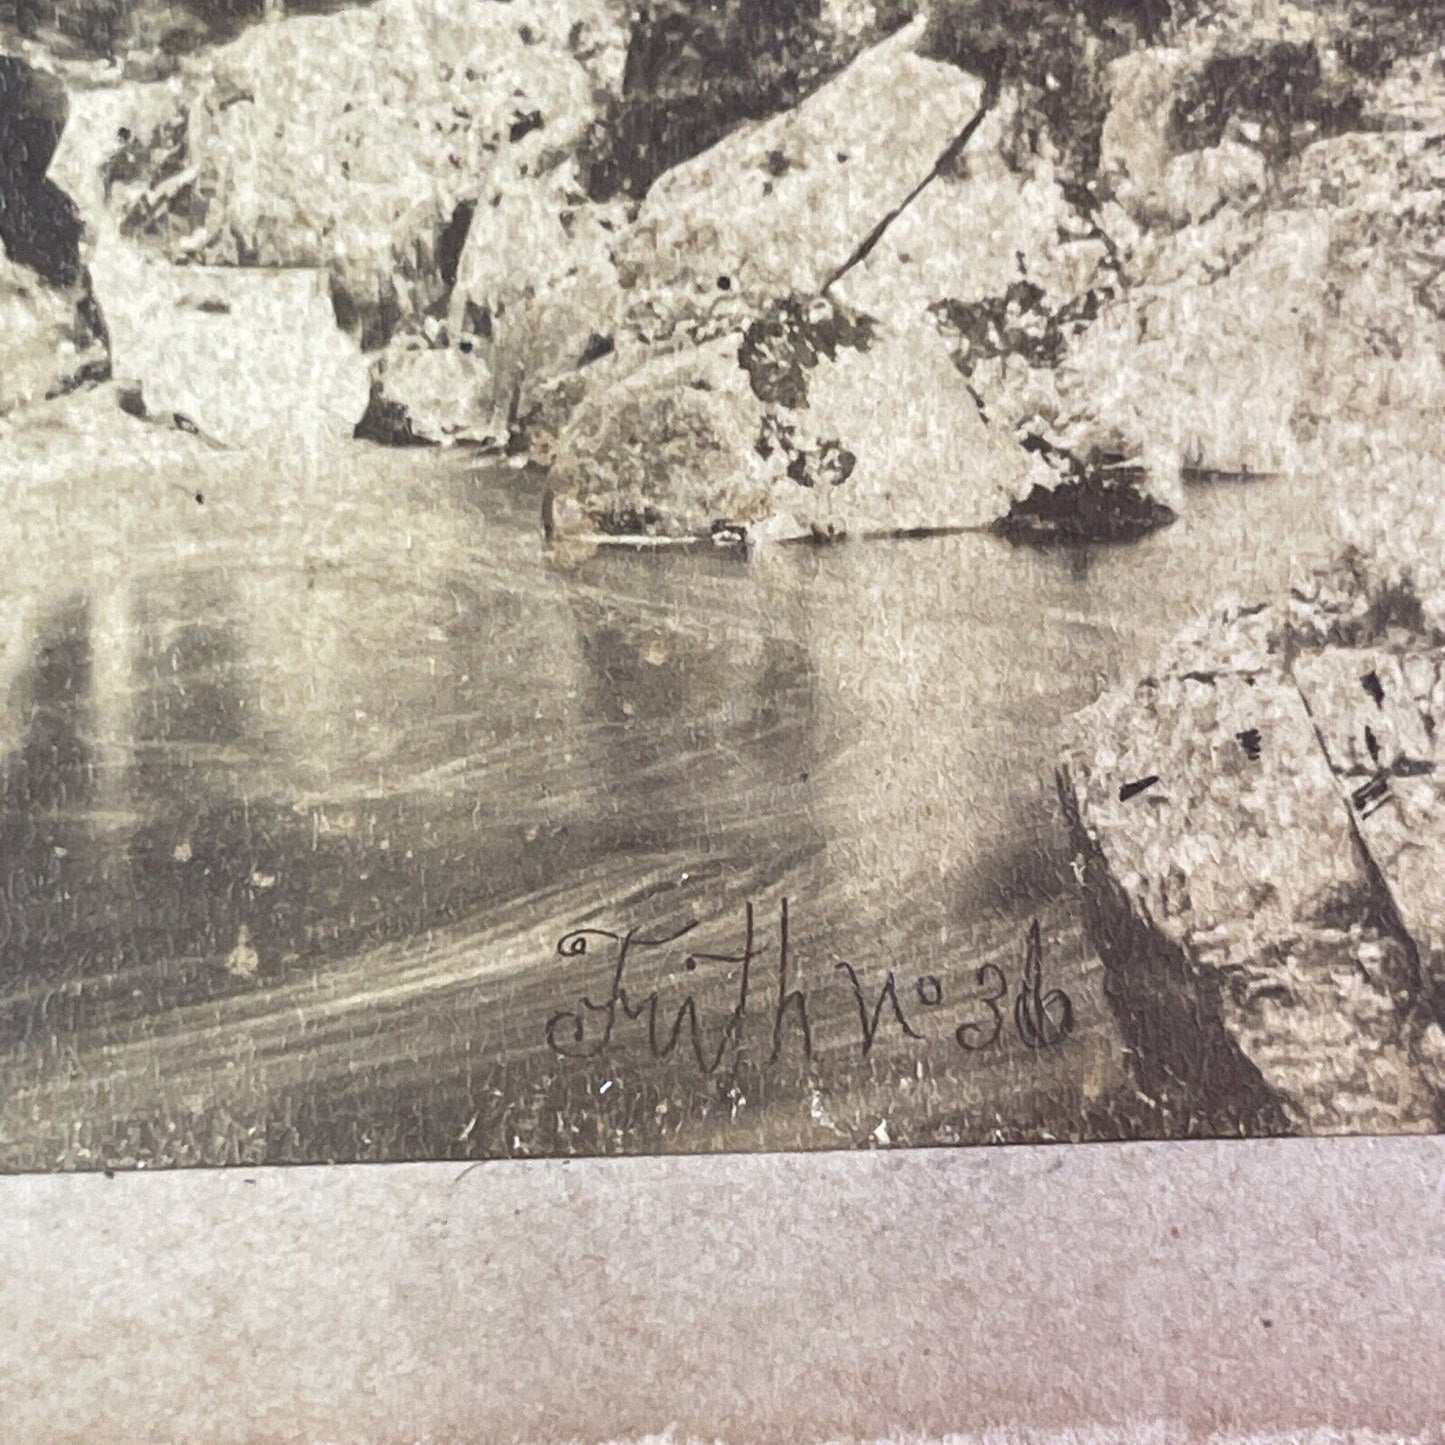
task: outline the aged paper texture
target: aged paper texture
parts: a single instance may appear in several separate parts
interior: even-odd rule
[[[1434,499],[1445,445],[1445,23],[1435,5],[1258,0],[657,0],[0,0],[0,1168],[17,1171],[1436,1131],[1445,1095],[1444,507]]]

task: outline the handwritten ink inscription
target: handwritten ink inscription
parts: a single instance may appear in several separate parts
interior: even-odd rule
[[[814,1030],[821,1007],[835,1008],[840,1001],[819,998],[824,985],[803,986],[795,974],[787,899],[779,910],[776,945],[760,940],[754,904],[745,905],[740,944],[728,952],[689,949],[685,940],[699,927],[695,923],[666,934],[584,928],[566,933],[555,946],[559,957],[576,962],[609,956],[610,968],[600,998],[589,992],[549,1017],[545,1027],[546,1044],[559,1057],[598,1059],[617,1043],[619,1027],[637,1023],[650,1054],[661,1061],[683,1050],[703,1077],[714,1074],[742,1048],[750,1020],[760,1059],[771,1066],[789,1049],[806,1062],[814,1058]],[[1075,1006],[1063,988],[1045,988],[1042,937],[1037,919],[1029,927],[1020,971],[1013,977],[995,962],[966,971],[962,987],[929,972],[903,981],[889,968],[879,983],[849,960],[833,964],[834,983],[844,990],[840,1011],[849,1019],[848,1044],[866,1061],[885,1032],[893,1038],[924,1042],[923,1021],[948,1010],[950,1044],[969,1055],[1001,1047],[1009,1037],[1034,1052],[1062,1045],[1075,1028]],[[659,965],[672,978],[735,968],[736,977],[720,1020],[706,1021],[694,990],[664,1000],[664,991],[635,982],[638,972],[656,976]]]

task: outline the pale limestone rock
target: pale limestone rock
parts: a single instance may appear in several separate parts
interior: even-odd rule
[[[0,367],[0,414],[68,392],[84,382],[104,376],[108,370],[107,352],[88,305],[84,286],[53,287],[27,268],[13,264],[0,252]]]
[[[112,234],[101,239],[92,264],[95,291],[109,330],[114,376],[136,386],[150,415],[180,415],[213,440],[232,446],[269,445],[349,437],[366,408],[370,388],[367,363],[352,340],[337,328],[324,272],[318,270],[177,266],[155,259]]]
[[[1132,210],[1144,215],[1175,151],[1169,132],[1169,114],[1181,76],[1187,71],[1191,58],[1182,47],[1156,47],[1133,52],[1113,61],[1104,75],[1110,104],[1101,135],[1100,174],[1114,189],[1120,201]]]
[[[1331,230],[1328,218],[1306,211],[1269,214],[1220,272],[1204,264],[1188,264],[1174,274],[1167,254],[1158,265],[1165,278],[1154,282],[1146,268],[1140,282],[1106,307],[1065,356],[1055,379],[1061,401],[1055,427],[1074,445],[1095,437],[1134,453],[1148,448],[1173,455],[1185,470],[1257,475],[1296,466],[1300,450],[1294,424],[1298,409],[1309,399],[1316,351],[1326,333]]]
[[[176,427],[169,419],[141,419],[125,409],[131,402],[126,390],[112,383],[79,389],[54,400],[21,409],[0,418],[0,452],[5,458],[5,477],[27,492],[54,486],[94,486],[97,457],[103,457],[111,480],[136,474],[156,483],[158,490],[174,486],[176,477],[185,477],[200,461],[214,456],[214,446],[204,438]]]
[[[1334,648],[1298,659],[1293,668],[1346,804],[1401,923],[1414,943],[1429,987],[1445,991],[1445,808],[1438,771],[1445,763],[1445,747],[1436,746],[1439,727],[1445,720],[1444,651],[1397,638],[1368,649]]]
[[[663,537],[707,536],[718,525],[751,528],[770,516],[767,473],[756,446],[763,411],[738,360],[736,336],[653,359],[606,388],[586,395],[558,442],[551,480],[553,495],[551,528],[556,535],[641,535]]]
[[[185,90],[178,76],[159,82],[104,85],[73,90],[69,97],[69,117],[48,173],[75,201],[93,234],[100,229],[109,201],[122,208],[151,182],[143,164],[146,140],[181,126],[185,112]]]
[[[815,293],[846,264],[873,229],[907,198],[979,110],[982,83],[949,66],[918,55],[919,21],[870,49],[793,111],[743,127],[703,154],[665,174],[650,190],[635,224],[615,250],[631,327],[646,339],[667,339],[682,325],[694,330],[725,326],[754,303],[791,292]]]
[[[1316,731],[1331,698],[1310,695],[1310,676],[1290,673],[1285,652],[1257,649],[1262,630],[1284,637],[1286,622],[1258,613],[1213,618],[1206,631],[1221,635],[1189,665],[1190,647],[1176,647],[1169,667],[1137,686],[1108,693],[1076,720],[1060,783],[1074,835],[1091,928],[1145,1088],[1198,1113],[1311,1133],[1433,1129],[1436,1091],[1413,1043],[1434,1019],[1418,1011],[1409,942],[1381,924],[1381,899],[1352,827],[1350,805]],[[1235,650],[1262,667],[1233,672],[1218,664]],[[1253,625],[1238,648],[1223,640],[1244,619]]]
[[[378,0],[377,4],[255,27],[199,64],[186,86],[182,118],[149,137],[124,200],[127,232],[150,238],[174,259],[237,265],[326,267],[343,306],[370,342],[381,343],[400,320],[417,316],[446,296],[449,247],[459,250],[466,205],[498,174],[526,177],[575,142],[595,114],[598,90],[620,76],[622,35],[610,10],[574,0]]]
[[[1265,191],[1269,179],[1265,159],[1257,149],[1232,141],[1225,141],[1213,147],[1176,156],[1167,163],[1159,180],[1155,200],[1166,221],[1175,225],[1197,225],[1208,219],[1227,204],[1240,204]]]
[[[425,337],[396,338],[373,364],[371,413],[381,408],[392,440],[399,438],[443,444],[462,443],[486,447],[504,446],[509,432],[505,413],[498,414],[493,404],[493,378],[481,354],[481,340],[467,337],[458,344],[429,344]]]
[[[1316,382],[1306,421],[1316,440],[1316,451],[1334,466],[1372,462],[1389,450],[1439,457],[1445,454],[1445,437],[1437,423],[1445,398],[1445,292],[1439,279],[1445,267],[1445,162],[1430,135],[1343,136],[1313,144],[1281,179],[1290,205],[1311,205],[1332,218],[1329,324],[1314,355]]]
[[[586,397],[558,442],[553,472],[552,530],[558,535],[837,537],[991,525],[1030,487],[1037,469],[1007,436],[986,427],[935,331],[924,326],[896,332],[816,298],[771,309],[743,333],[651,359]]]

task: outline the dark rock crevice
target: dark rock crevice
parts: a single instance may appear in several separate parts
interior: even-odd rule
[[[988,83],[976,113],[942,152],[927,175],[922,178],[899,204],[884,215],[841,264],[827,279],[821,289],[825,293],[856,267],[866,261],[890,228],[927,189],[956,164],[970,140],[989,115],[997,98],[997,88]]]
[[[1105,993],[1126,1040],[1133,1072],[1141,1090],[1169,1116],[1181,1111],[1206,1120],[1209,1133],[1259,1135],[1292,1133],[1284,1106],[1224,1026],[1218,977],[1196,967],[1184,949],[1169,940],[1130,904],[1084,823],[1067,768],[1055,776],[1060,804],[1076,859],[1080,859],[1086,934],[1105,968]]]
[[[0,55],[0,239],[10,260],[34,270],[56,287],[72,286],[80,279],[83,227],[78,208],[60,188],[46,178],[46,172],[57,147],[68,115],[68,104],[62,86],[15,57]]]

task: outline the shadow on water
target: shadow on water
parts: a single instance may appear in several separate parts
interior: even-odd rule
[[[708,552],[553,563],[541,545],[527,477],[466,474],[454,459],[356,450],[344,473],[241,481],[271,489],[263,510],[226,477],[206,477],[207,512],[167,521],[148,492],[77,500],[47,523],[75,552],[63,574],[40,562],[7,583],[13,608],[0,736],[0,1035],[8,1081],[0,1121],[9,1162],[187,1161],[859,1142],[886,1117],[893,1140],[1045,1136],[1075,1129],[1085,1102],[1127,1085],[1094,962],[1082,947],[1050,781],[1060,721],[1142,665],[1168,635],[1225,591],[1273,588],[1332,545],[1316,498],[1305,523],[1288,486],[1206,490],[1181,524],[1133,546],[1046,553],[976,536],[763,553],[748,563]],[[748,899],[770,920],[791,899],[798,978],[817,991],[814,1056],[769,1080],[749,1050],[717,1077],[694,1078],[681,1051],[665,1067],[638,1054],[635,1027],[615,1061],[569,1065],[542,1046],[548,1016],[606,979],[601,960],[560,968],[553,945],[567,929],[693,922],[725,954]],[[852,960],[875,990],[888,968],[920,995],[942,990],[976,1012],[984,963],[1015,971],[1030,919],[1041,918],[1051,979],[1068,987],[1079,1021],[1068,1048],[1046,1062],[1020,1048],[933,1068],[902,1033],[859,1064],[837,964]],[[675,1012],[691,997],[721,1018],[736,977],[723,963],[682,976],[675,959],[646,981]]]

